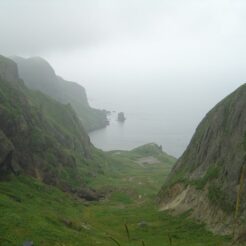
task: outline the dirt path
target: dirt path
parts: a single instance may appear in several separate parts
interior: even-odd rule
[[[152,165],[150,164],[155,164],[160,163],[160,161],[154,157],[152,156],[146,156],[148,157],[144,157],[140,158],[134,162],[138,163],[140,166],[144,167],[144,165],[148,164]]]

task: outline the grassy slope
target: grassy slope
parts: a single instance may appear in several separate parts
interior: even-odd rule
[[[86,183],[86,177],[92,173],[96,174],[101,171],[100,164],[103,160],[103,155],[98,153],[90,143],[89,138],[76,114],[70,105],[64,105],[41,93],[29,90],[18,77],[12,81],[5,80],[0,77],[0,136],[1,140],[0,147],[0,164],[11,150],[14,149],[14,160],[11,162],[18,164],[16,170],[21,170],[26,174],[39,178],[50,184],[56,184],[60,187],[69,188],[78,188]],[[3,57],[3,64],[7,64],[8,59]],[[12,63],[10,68],[16,68]],[[0,177],[6,174],[0,173]]]
[[[116,151],[108,153],[108,160],[105,164],[105,174],[94,180],[88,178],[88,183],[95,188],[103,190],[108,194],[105,200],[97,203],[86,204],[52,187],[43,185],[32,179],[24,177],[15,177],[10,181],[0,182],[0,245],[20,245],[25,239],[33,240],[36,245],[96,245],[109,246],[118,245],[110,237],[114,238],[123,246],[142,245],[141,239],[145,244],[153,246],[170,245],[169,235],[172,239],[172,245],[190,246],[195,245],[224,245],[227,239],[215,236],[205,230],[203,225],[198,225],[190,221],[186,214],[178,217],[173,217],[164,212],[158,212],[155,206],[155,198],[165,176],[169,173],[173,162],[140,165],[134,161],[144,155],[139,150],[129,151]],[[150,150],[149,154],[160,160],[167,158],[158,151],[151,150],[152,146],[144,146],[145,151]],[[125,228],[126,223],[131,237],[129,241]],[[142,226],[137,225],[142,222]]]

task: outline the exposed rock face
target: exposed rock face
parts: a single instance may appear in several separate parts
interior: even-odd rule
[[[15,172],[18,168],[24,175],[29,175],[41,180],[45,183],[55,185],[65,190],[66,187],[83,187],[85,175],[93,170],[96,173],[101,170],[99,164],[93,161],[93,156],[94,148],[91,144],[89,138],[76,114],[70,105],[64,105],[39,92],[30,91],[18,76],[17,66],[14,62],[4,57],[0,57],[0,176],[5,176],[7,172]]]
[[[181,212],[193,209],[191,214],[196,218],[207,223],[211,229],[217,232],[226,234],[231,232],[234,222],[234,214],[237,209],[236,216],[237,227],[241,230],[245,229],[246,207],[246,83],[223,100],[210,111],[199,125],[188,147],[182,156],[177,162],[159,194],[159,200],[162,209],[171,209],[177,212]]]
[[[16,63],[9,59],[7,61],[4,57],[0,55],[0,74],[2,79],[9,81],[15,81],[19,79],[18,75],[18,71]]]
[[[4,161],[8,154],[12,151],[13,151],[14,147],[12,144],[3,132],[0,129],[0,163],[3,163],[4,163]],[[1,168],[1,164],[0,164],[0,168]]]
[[[104,127],[108,125],[107,114],[106,110],[100,110],[92,108],[89,105],[85,89],[80,85],[74,82],[67,81],[56,75],[54,70],[48,62],[42,58],[38,57],[34,57],[26,59],[19,57],[13,57],[13,59],[18,65],[20,76],[24,81],[29,88],[34,90],[38,90],[60,102],[64,104],[71,104],[77,115],[81,121],[85,129],[89,131]]]

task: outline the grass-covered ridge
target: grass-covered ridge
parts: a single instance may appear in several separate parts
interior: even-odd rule
[[[105,174],[95,179],[88,179],[89,185],[104,192],[106,196],[104,200],[89,203],[62,192],[54,187],[45,185],[34,179],[21,176],[13,177],[9,180],[0,183],[0,240],[2,246],[15,245],[20,245],[26,240],[31,240],[37,245],[87,245],[115,246],[117,241],[121,246],[136,246],[147,245],[155,246],[170,245],[170,239],[173,245],[192,246],[202,245],[207,246],[224,245],[228,242],[226,238],[215,236],[205,230],[204,225],[199,225],[189,220],[188,213],[175,217],[171,216],[164,212],[159,212],[155,204],[156,194],[172,166],[173,162],[156,161],[158,163],[140,163],[138,159],[142,160],[147,154],[138,154],[134,151],[120,151],[108,153],[105,165]],[[149,151],[148,155],[161,158],[161,152]],[[151,149],[153,145],[142,147]]]

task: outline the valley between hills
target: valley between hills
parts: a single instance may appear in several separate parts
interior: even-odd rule
[[[37,245],[101,245],[107,246],[122,245],[150,245],[154,246],[163,245],[223,245],[229,241],[229,237],[216,236],[206,230],[205,225],[196,223],[189,218],[189,212],[177,216],[173,216],[166,212],[159,212],[156,203],[156,195],[173,165],[175,159],[164,154],[157,145],[150,144],[131,151],[115,151],[107,153],[108,160],[105,164],[105,173],[96,179],[92,179],[88,181],[89,186],[105,195],[98,201],[86,201],[67,193],[63,193],[58,189],[44,184],[32,178],[23,176],[13,177],[9,180],[0,183],[1,195],[1,211],[0,232],[2,245],[19,245],[28,239],[32,241]],[[137,162],[147,156],[155,157],[156,163]]]
[[[213,108],[199,125],[189,145],[183,155],[177,160],[165,152],[162,147],[152,143],[141,146],[130,151],[119,150],[104,152],[92,146],[87,132],[107,125],[106,111],[90,108],[84,88],[73,82],[66,81],[57,76],[51,66],[41,58],[34,58],[27,60],[20,58],[11,59],[1,56],[0,61],[0,213],[0,245],[55,245],[71,246],[75,245],[130,246],[160,246],[164,245],[185,246],[245,245],[246,225],[246,167],[246,84],[242,86]]]

